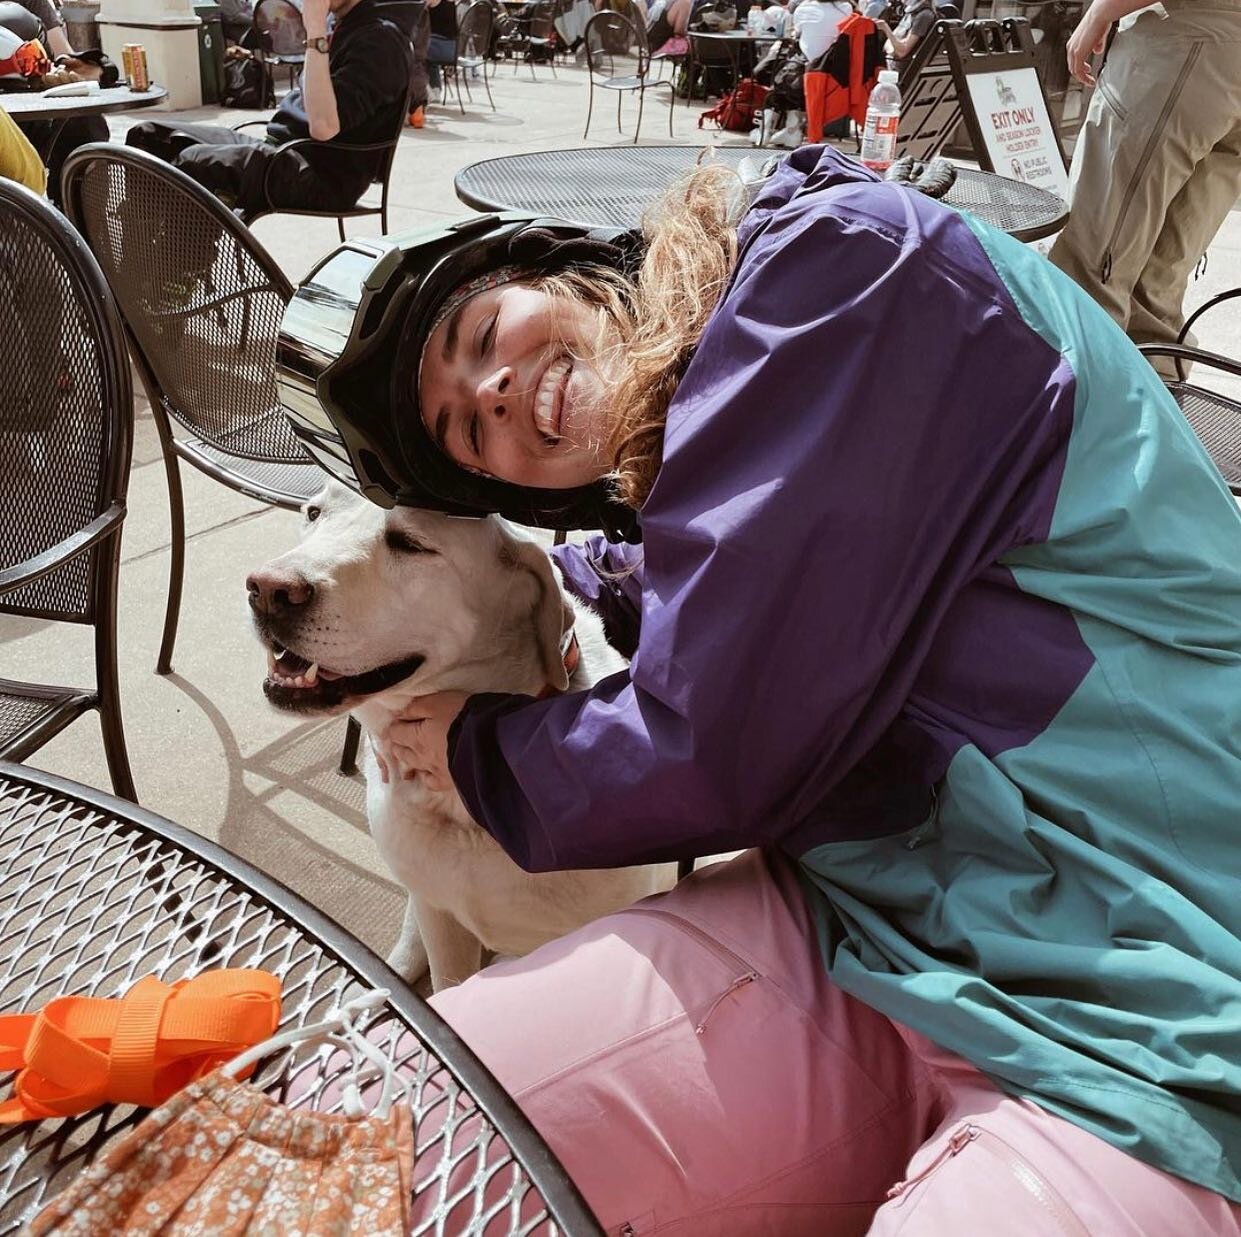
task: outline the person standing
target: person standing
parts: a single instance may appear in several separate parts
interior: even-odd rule
[[[456,6],[453,0],[427,0],[429,16],[430,32],[426,55],[430,88],[439,91],[443,88],[443,66],[454,65],[456,58],[456,50],[458,27]],[[481,49],[484,55],[487,49]]]
[[[1072,161],[1069,222],[1051,250],[1050,259],[1094,298],[1135,342],[1174,342],[1185,321],[1182,306],[1189,273],[1241,195],[1241,0],[1164,0],[1163,6],[1142,7],[1140,0],[1094,0],[1068,43],[1068,71],[1081,82],[1097,86]],[[1097,81],[1088,66],[1091,52],[1100,52],[1112,22],[1122,20]]]

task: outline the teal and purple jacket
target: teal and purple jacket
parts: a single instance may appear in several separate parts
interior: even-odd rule
[[[585,692],[549,698],[474,696],[450,736],[452,775],[476,818],[527,869],[603,867],[771,845],[797,858],[816,911],[823,962],[841,988],[973,1062],[1006,1090],[1028,1098],[1153,1164],[1241,1201],[1241,514],[1160,380],[1107,315],[1046,261],[1002,234],[822,149],[803,148],[780,167],[743,222],[738,266],[668,411],[663,465],[642,515],[642,549],[592,542],[558,551],[570,584],[598,605],[632,666]]]

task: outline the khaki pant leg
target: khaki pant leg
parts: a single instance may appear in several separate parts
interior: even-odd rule
[[[1162,231],[1133,292],[1128,331],[1134,342],[1174,342],[1184,323],[1183,303],[1190,270],[1209,246],[1228,213],[1241,196],[1241,123],[1238,127],[1201,162],[1169,208]],[[1241,115],[1241,102],[1237,104],[1237,113]]]
[[[1236,84],[1220,86],[1222,71],[1203,72],[1208,61],[1222,64],[1232,54],[1214,56],[1212,26],[1219,26],[1225,38],[1241,28],[1241,9],[1211,10],[1212,21],[1204,23],[1198,13],[1187,19],[1179,9],[1166,19],[1147,12],[1115,40],[1075,151],[1072,173],[1070,219],[1050,256],[1127,330],[1132,310],[1132,295],[1160,238],[1169,207],[1191,178],[1197,165],[1234,124]]]

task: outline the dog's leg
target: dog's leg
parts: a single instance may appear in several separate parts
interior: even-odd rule
[[[422,938],[414,899],[412,893],[408,899],[398,940],[387,958],[389,966],[411,985],[415,983],[425,975],[429,965],[427,951]]]
[[[429,906],[425,901],[417,901],[415,907],[418,924],[429,961],[432,989],[436,992],[464,981],[481,969],[482,946],[476,937],[448,912]]]

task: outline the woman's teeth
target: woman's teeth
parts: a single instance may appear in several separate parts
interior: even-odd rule
[[[559,437],[563,405],[563,385],[572,367],[572,359],[565,357],[550,364],[546,370],[535,395],[534,406],[534,419],[537,430],[545,437],[554,440]]]

